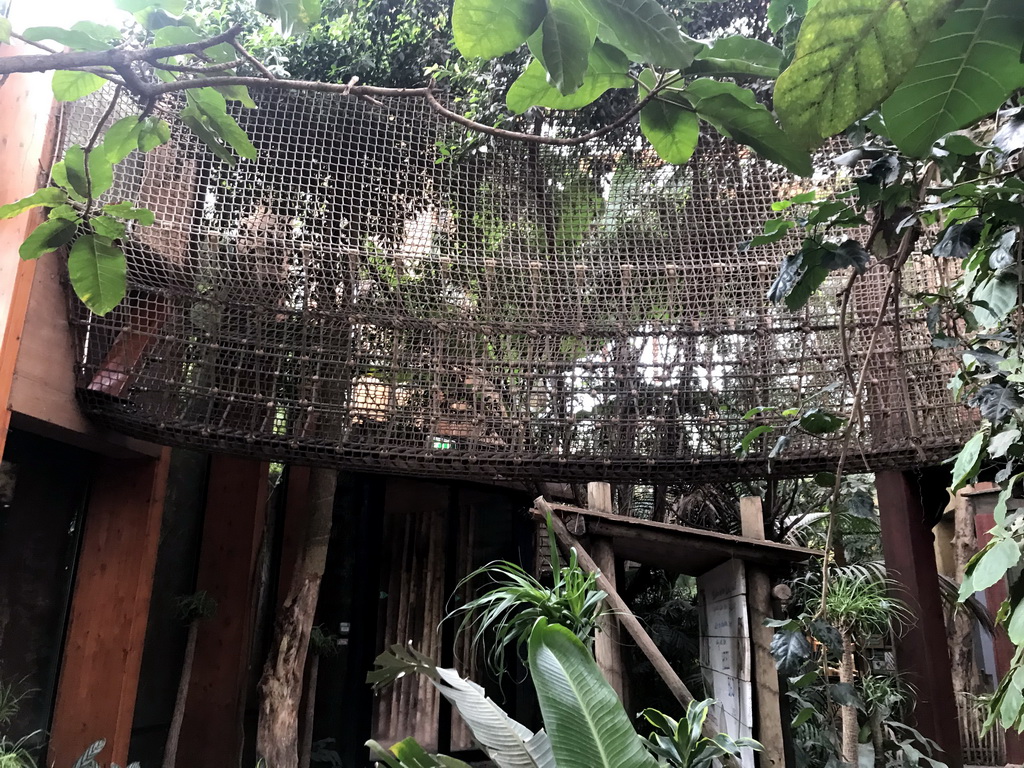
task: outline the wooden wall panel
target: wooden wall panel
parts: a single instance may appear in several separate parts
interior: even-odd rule
[[[255,605],[258,589],[256,569],[266,517],[269,466],[263,462],[226,456],[215,456],[211,459],[203,533],[197,578],[197,589],[206,591],[217,603],[217,612],[200,626],[181,736],[178,766],[238,766],[243,742],[242,719],[249,673],[255,661],[252,657]]]
[[[101,461],[96,468],[88,505],[53,720],[47,765],[72,765],[87,745],[103,737],[109,742],[102,761],[126,764],[163,509],[170,452],[166,448],[158,460]]]

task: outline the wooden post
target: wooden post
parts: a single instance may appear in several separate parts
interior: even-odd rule
[[[599,629],[595,641],[595,658],[602,672],[620,699],[625,703],[625,676],[622,662],[620,625],[610,613],[600,618]],[[594,537],[592,544],[592,551],[595,562],[612,587],[616,587],[616,561],[612,541],[605,537]],[[588,509],[612,514],[611,491],[611,484],[591,481],[588,485]],[[603,610],[610,610],[606,600]]]
[[[241,722],[251,662],[254,604],[258,588],[255,570],[264,528],[268,491],[268,464],[254,460],[215,455],[211,460],[203,533],[197,577],[197,590],[205,590],[217,603],[216,613],[200,625],[181,735],[178,765],[238,766],[242,745]]]
[[[963,767],[956,708],[952,684],[950,659],[936,568],[932,534],[925,517],[921,492],[912,478],[899,471],[888,470],[876,473],[875,482],[878,498],[884,556],[889,577],[899,584],[898,597],[907,603],[914,620],[906,627],[896,643],[897,665],[907,684],[917,692],[914,725],[922,734],[938,743],[945,753],[937,756],[951,768]],[[938,492],[948,483],[941,481],[931,483]]]
[[[628,632],[677,700],[684,708],[695,699],[673,668],[613,586],[602,573],[593,559],[577,538],[570,533],[565,524],[542,496],[534,500],[535,507],[540,513],[551,516],[552,529],[558,540],[565,549],[575,548],[580,568],[589,573],[598,573],[597,586],[608,594],[607,600],[621,626]],[[701,733],[708,738],[714,738],[720,731],[717,722],[710,715],[705,719]],[[721,761],[729,768],[736,767],[736,761],[730,756],[722,756]]]
[[[748,563],[746,567],[747,590],[755,702],[755,737],[764,745],[764,751],[756,755],[760,765],[782,768],[785,764],[784,725],[780,703],[779,678],[770,649],[773,630],[764,624],[767,619],[773,618],[770,575],[762,568]],[[740,499],[741,533],[746,538],[765,540],[762,500],[758,497],[745,497]]]
[[[104,738],[109,746],[99,759],[126,765],[156,559],[170,456],[169,448],[163,450],[158,460],[105,460],[96,470],[85,519],[81,549],[47,756],[46,765],[71,766],[92,742]]]

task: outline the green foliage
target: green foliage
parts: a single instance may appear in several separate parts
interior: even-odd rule
[[[904,153],[921,157],[927,156],[933,144],[945,135],[968,125],[996,111],[1014,90],[1024,86],[1024,63],[1021,59],[1021,41],[1024,37],[1024,6],[1016,0],[965,0],[925,48],[913,70],[882,107],[887,132]]]
[[[647,708],[640,714],[654,729],[646,741],[649,750],[662,759],[662,764],[676,768],[712,768],[718,758],[726,754],[738,756],[742,747],[760,751],[764,748],[758,741],[746,738],[732,739],[726,734],[720,734],[714,739],[703,736],[702,729],[713,701],[709,700],[689,702],[683,721],[677,721],[654,709]]]
[[[840,132],[876,107],[894,91],[913,66],[924,45],[960,0],[819,0],[807,13],[801,28],[792,65],[779,77],[774,94],[775,104],[787,132],[798,142],[807,147],[817,147],[825,139]]]
[[[82,71],[56,71],[52,79],[52,89],[56,100],[63,102],[74,101],[85,97],[103,87],[107,81],[97,75]]]
[[[468,57],[496,58],[517,49],[538,29],[544,20],[547,9],[544,0],[455,0],[452,12],[452,29],[456,45],[462,54]]]
[[[76,293],[95,314],[104,315],[113,310],[125,296],[127,264],[123,251],[107,238],[96,235],[84,235],[75,241],[68,258],[68,267],[70,282]]]
[[[447,756],[429,753],[411,737],[394,744],[389,751],[373,739],[366,743],[372,757],[389,768],[470,768],[469,764],[457,759]]]
[[[457,593],[482,577],[494,586],[450,613],[447,620],[462,616],[457,633],[472,632],[471,645],[474,649],[486,647],[488,664],[499,675],[505,672],[507,652],[514,647],[523,656],[535,624],[541,619],[566,627],[584,642],[590,643],[599,620],[604,592],[596,588],[596,576],[584,572],[579,566],[575,549],[571,552],[569,562],[563,566],[559,560],[556,546],[552,546],[552,584],[549,588],[516,564],[505,561],[492,562],[468,575],[460,584]]]
[[[531,44],[531,48],[539,58],[548,73],[550,81],[559,92],[565,95],[575,93],[582,85],[588,70],[589,54],[594,45],[596,34],[596,24],[576,0],[548,0],[548,10],[540,29],[540,45]]]
[[[611,88],[631,88],[634,84],[628,76],[629,62],[625,55],[613,47],[598,41],[589,54],[587,71],[581,85],[573,94],[565,95],[548,82],[544,65],[534,58],[507,91],[506,104],[513,113],[521,114],[534,105],[560,110],[574,110],[590,104]]]

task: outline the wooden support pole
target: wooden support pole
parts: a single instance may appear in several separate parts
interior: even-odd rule
[[[780,701],[779,678],[770,648],[773,630],[765,625],[766,620],[772,618],[771,580],[767,571],[756,565],[746,564],[746,575],[755,704],[755,736],[765,749],[757,755],[761,767],[782,768],[785,764],[784,725]],[[765,539],[762,500],[758,497],[744,497],[740,499],[741,529],[743,537],[761,540]]]
[[[217,603],[216,613],[200,625],[181,735],[178,766],[193,765],[200,759],[203,765],[218,766],[238,765],[242,746],[242,715],[251,663],[255,597],[258,590],[256,566],[264,529],[268,491],[268,464],[254,460],[216,455],[211,459],[203,533],[197,577],[197,589],[206,591]]]
[[[622,660],[621,637],[620,623],[609,613],[601,617],[595,641],[595,658],[601,671],[623,703],[625,703],[625,678]],[[613,588],[617,587],[616,580],[616,559],[611,539],[603,537],[595,537],[592,542],[593,557],[597,566]],[[588,509],[612,514],[611,487],[609,483],[591,482],[588,486]]]
[[[163,450],[158,460],[105,460],[96,470],[86,512],[81,549],[47,755],[46,765],[72,766],[90,744],[102,738],[109,744],[100,759],[104,765],[110,762],[126,765],[161,525],[170,456],[169,448]]]
[[[534,507],[544,516],[550,516],[553,532],[564,548],[576,550],[579,565],[585,572],[597,574],[597,586],[607,593],[607,601],[621,625],[630,635],[658,673],[680,705],[685,708],[695,699],[668,661],[621,597],[577,538],[570,533],[564,523],[542,496],[534,500]],[[720,731],[717,723],[709,716],[705,721],[702,728],[703,735],[713,739]],[[736,767],[736,761],[726,755],[722,760],[730,768]]]
[[[905,627],[896,644],[897,667],[908,685],[917,692],[915,726],[922,734],[938,743],[945,753],[937,756],[951,768],[963,767],[956,707],[952,684],[951,667],[931,531],[925,517],[922,494],[932,486],[944,497],[945,478],[918,486],[916,479],[901,472],[889,470],[876,473],[875,482],[878,498],[884,556],[889,577],[899,584],[897,597],[907,603],[914,620]]]

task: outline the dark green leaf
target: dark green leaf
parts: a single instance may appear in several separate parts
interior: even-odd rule
[[[66,203],[68,198],[64,191],[55,187],[47,187],[38,190],[29,196],[8,204],[0,206],[0,219],[10,219],[24,211],[38,206],[55,207]]]
[[[148,118],[142,122],[139,137],[139,149],[143,152],[148,152],[157,147],[166,143],[170,140],[170,125],[165,121],[158,118]]]
[[[938,258],[951,258],[959,260],[966,259],[970,253],[980,240],[981,234],[984,224],[980,218],[975,218],[966,222],[956,223],[948,227],[944,232],[940,240],[932,250],[932,255]]]
[[[63,167],[67,180],[74,192],[82,198],[98,198],[109,189],[113,182],[113,168],[112,164],[101,147],[94,148],[88,155],[88,176],[86,172],[85,153],[83,147],[76,145],[71,147],[65,152]]]
[[[774,95],[775,106],[788,133],[805,147],[817,147],[825,139],[839,133],[875,108],[892,93],[913,67],[922,49],[960,0],[819,0],[807,13],[799,34],[794,62],[778,78]]]
[[[82,219],[76,207],[68,204],[57,206],[48,212],[48,219],[61,219],[78,222]]]
[[[986,436],[985,430],[979,430],[965,445],[957,457],[952,472],[952,485],[949,493],[954,494],[968,483],[977,473],[981,460],[981,454]]]
[[[189,127],[196,131],[194,123],[201,123],[208,133],[234,150],[239,156],[249,159],[256,159],[258,152],[238,123],[227,112],[226,99],[213,88],[190,89],[187,94],[188,107],[181,112],[183,120],[187,115]],[[210,144],[205,135],[200,134],[200,138]]]
[[[594,45],[596,34],[596,24],[575,0],[548,0],[548,12],[540,28],[538,46],[531,41],[531,48],[546,70],[551,83],[563,96],[575,93],[581,86],[588,68],[589,54]]]
[[[767,18],[770,30],[776,35],[780,32],[792,15],[802,17],[807,13],[808,0],[770,0],[767,11]]]
[[[839,631],[830,623],[823,619],[815,619],[810,622],[809,629],[811,635],[816,639],[827,647],[831,655],[835,657],[841,657],[843,650],[843,638]]]
[[[770,651],[774,659],[779,673],[788,677],[795,677],[801,673],[805,665],[811,658],[812,650],[802,631],[797,630],[793,631],[779,631],[774,633],[770,646]]]
[[[61,219],[50,219],[36,227],[19,248],[19,254],[22,259],[27,260],[35,259],[68,243],[74,238],[77,230],[77,222]]]
[[[1018,408],[1024,406],[1024,399],[1014,389],[998,382],[991,382],[981,387],[971,402],[971,405],[978,407],[983,418],[998,424],[1004,422]]]
[[[93,235],[86,235],[79,238],[71,250],[68,261],[69,278],[76,294],[91,311],[98,315],[106,315],[122,301],[126,292],[126,258],[122,251],[105,238]]]
[[[733,35],[715,41],[708,47],[698,53],[695,60],[686,72],[690,74],[704,74],[720,76],[733,75],[746,75],[771,78],[779,76],[783,60],[783,52],[776,47],[759,40],[738,35]]]
[[[135,208],[130,201],[123,201],[120,203],[110,204],[103,206],[103,211],[119,218],[139,221],[142,225],[147,226],[152,225],[155,220],[155,215],[149,208]]]
[[[487,59],[496,58],[519,48],[540,26],[547,11],[545,0],[455,0],[452,12],[452,27],[456,45],[460,52],[468,58],[478,57]]]
[[[859,709],[864,709],[864,702],[854,687],[852,683],[841,682],[830,684],[828,688],[830,697],[834,701],[841,706],[855,707]]]
[[[89,72],[79,71],[59,70],[53,73],[52,82],[52,89],[56,100],[60,102],[76,101],[100,89],[106,84],[106,80]]]
[[[814,475],[813,480],[814,484],[820,487],[829,488],[833,488],[836,480],[836,475],[831,472],[820,472]]]
[[[770,425],[761,425],[748,432],[734,448],[734,452],[742,456],[749,452],[751,446],[757,438],[766,433],[773,431],[774,427]]]
[[[997,325],[1017,307],[1019,287],[1019,279],[1015,271],[1007,270],[992,275],[974,290],[972,298],[974,306],[974,315],[979,325],[986,327]]]
[[[735,84],[707,79],[697,79],[689,84],[683,92],[696,110],[700,118],[710,123],[723,134],[750,147],[763,157],[784,166],[793,172],[808,177],[812,171],[811,156],[791,140],[778,126],[768,109],[757,102],[752,92]]]
[[[804,413],[800,420],[800,426],[806,431],[812,434],[818,435],[831,433],[836,431],[842,427],[846,420],[838,415],[816,408],[814,408]]]
[[[675,21],[656,0],[589,0],[587,8],[602,26],[601,37],[622,50],[634,55],[637,61],[671,69],[685,70],[693,61],[695,56],[704,46],[699,42],[683,35]]]
[[[644,135],[661,158],[667,162],[680,165],[688,162],[695,151],[699,135],[699,122],[693,110],[669,101],[656,98],[643,107],[640,113],[640,126]]]
[[[803,707],[797,714],[792,723],[792,728],[795,729],[807,722],[816,713],[816,709],[812,707]]]
[[[121,162],[133,151],[139,148],[139,139],[143,124],[139,120],[137,115],[131,115],[115,122],[105,133],[102,148],[111,163],[115,164]]]
[[[889,137],[908,155],[926,157],[935,142],[946,134],[964,127],[996,111],[1013,92],[1024,85],[1024,64],[1021,60],[1021,42],[1024,38],[1024,4],[1017,0],[965,0],[924,49],[915,67],[883,106],[882,111]]]
[[[581,86],[576,92],[567,96],[562,94],[548,82],[546,72],[539,60],[534,59],[509,89],[506,98],[506,105],[518,115],[535,105],[560,110],[574,110],[591,103],[608,90],[614,88],[628,88],[633,86],[633,82],[628,76],[629,62],[625,55],[613,47],[598,41],[589,56],[587,73]]]
[[[90,226],[96,234],[109,240],[117,240],[125,237],[126,229],[124,224],[109,216],[101,216],[93,218],[89,222]]]

